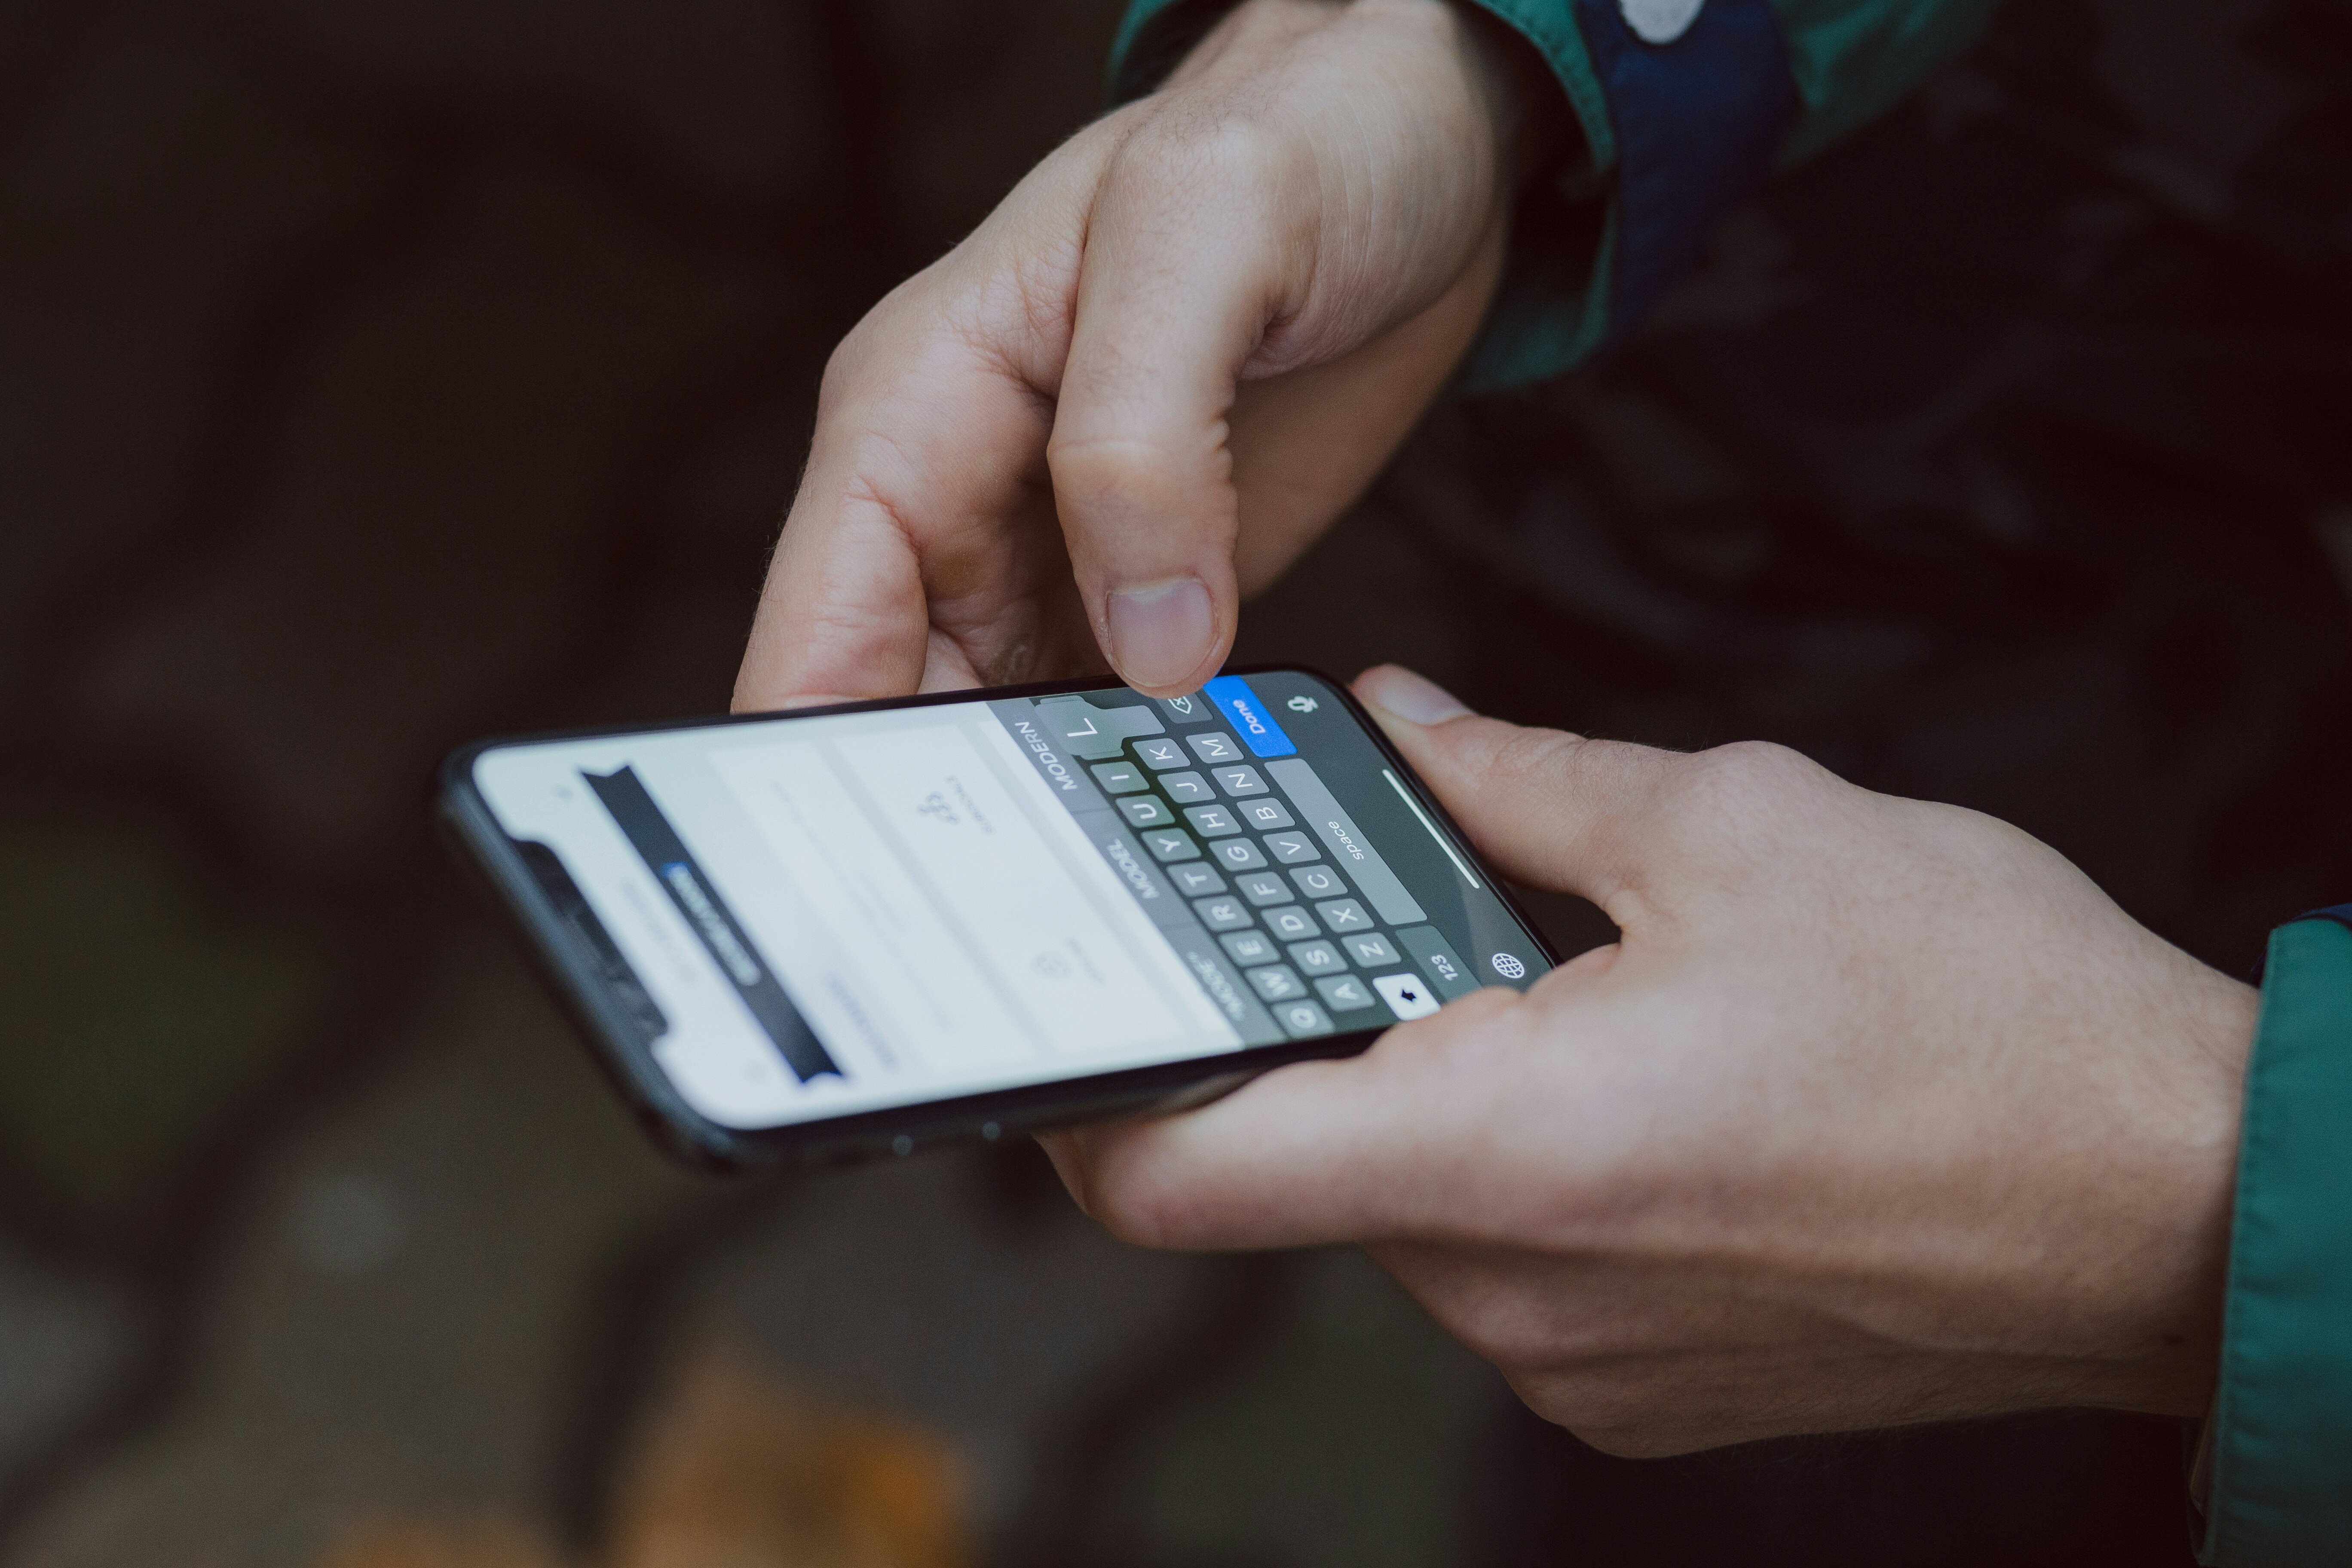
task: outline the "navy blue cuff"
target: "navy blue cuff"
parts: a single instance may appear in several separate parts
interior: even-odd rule
[[[1648,315],[1670,288],[1697,263],[1717,224],[1765,182],[1798,115],[1800,103],[1780,26],[1769,0],[1706,0],[1682,34],[1664,43],[1649,43],[1632,30],[1618,0],[1576,0],[1576,16],[1603,91],[1617,142],[1618,230],[1612,265],[1609,338],[1613,342]]]

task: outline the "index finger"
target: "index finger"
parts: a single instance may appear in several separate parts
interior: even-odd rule
[[[974,679],[964,651],[935,632],[942,615],[963,604],[983,621],[1020,611],[1021,594],[1006,581],[1020,564],[1002,540],[1035,493],[1048,416],[1035,392],[950,332],[920,329],[881,342],[866,363],[831,373],[850,384],[826,387],[805,472],[764,585],[736,688],[735,706],[741,710],[909,695],[925,686],[926,669],[947,660]]]

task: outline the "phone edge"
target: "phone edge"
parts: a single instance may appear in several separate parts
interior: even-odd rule
[[[701,1114],[679,1096],[649,1052],[606,1014],[600,988],[580,973],[575,943],[478,792],[473,766],[487,751],[507,747],[835,714],[1099,689],[1108,678],[1091,678],[643,723],[589,726],[481,738],[454,749],[436,770],[435,815],[457,858],[480,884],[478,891],[499,916],[633,1114],[662,1147],[690,1167],[715,1173],[847,1163],[950,1142],[986,1142],[982,1125],[995,1125],[1002,1134],[1031,1134],[1127,1112],[1168,1109],[1189,1095],[1203,1100],[1265,1071],[1297,1061],[1360,1055],[1391,1026],[1249,1048],[1250,1066],[1202,1073],[1212,1058],[1196,1058],[757,1130],[733,1130]],[[1556,949],[1360,700],[1345,684],[1311,665],[1274,662],[1235,667],[1228,675],[1285,673],[1308,676],[1334,692],[1416,798],[1487,874],[1489,888],[1551,965],[1562,963]],[[1063,1099],[1056,1092],[1076,1084],[1107,1079],[1118,1085],[1093,1098]]]

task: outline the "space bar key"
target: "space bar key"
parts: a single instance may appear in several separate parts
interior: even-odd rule
[[[1335,860],[1349,870],[1384,923],[1400,926],[1423,921],[1428,917],[1367,837],[1350,819],[1309,765],[1302,760],[1287,759],[1267,763],[1267,770],[1288,794],[1302,819],[1314,828]]]

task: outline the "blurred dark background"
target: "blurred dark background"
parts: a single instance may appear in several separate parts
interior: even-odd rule
[[[1072,1214],[1034,1151],[940,1155],[814,1180],[719,1184],[677,1174],[646,1147],[430,842],[423,801],[440,752],[478,733],[720,709],[830,345],[889,284],[938,255],[1098,103],[1108,0],[682,0],[660,7],[442,0],[80,0],[0,6],[0,1533],[8,1562],[62,1564],[1337,1564],[2186,1562],[2177,1426],[2080,1414],[1638,1465],[1605,1460],[1539,1424],[1358,1257],[1160,1258],[1111,1244]],[[1657,321],[1591,369],[1538,392],[1444,406],[1363,507],[1246,616],[1244,658],[1412,662],[1491,712],[1673,745],[1780,738],[1870,786],[1976,805],[2054,842],[2158,931],[2241,973],[2272,922],[2352,894],[2352,26],[2336,0],[2050,0],[2020,7],[1911,103],[1741,212]],[[1571,948],[1606,938],[1591,912],[1552,900],[1543,912]]]

